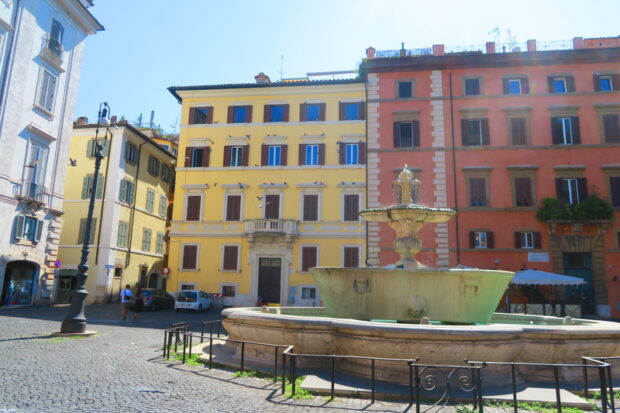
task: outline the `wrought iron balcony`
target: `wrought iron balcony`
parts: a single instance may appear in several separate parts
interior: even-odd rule
[[[63,47],[61,43],[56,39],[52,38],[48,36],[48,37],[44,39],[40,54],[41,57],[45,59],[49,63],[54,64],[57,68],[61,68],[63,61]]]
[[[273,236],[281,235],[286,237],[287,242],[290,242],[294,236],[297,236],[297,221],[288,219],[249,219],[244,221],[244,233],[248,238],[251,243],[256,235],[275,235]]]
[[[30,206],[34,207],[39,208],[45,204],[44,199],[44,188],[42,185],[27,181],[23,181],[16,195],[16,198],[21,201]]]

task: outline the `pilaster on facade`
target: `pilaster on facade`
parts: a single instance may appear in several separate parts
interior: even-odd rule
[[[377,151],[380,147],[379,140],[379,92],[380,90],[378,74],[370,73],[367,79],[367,134],[368,155],[367,168],[367,208],[373,208],[380,207],[380,187],[379,183],[380,159]],[[376,265],[380,265],[380,242],[379,233],[380,231],[378,223],[368,223],[367,228],[367,254],[369,263]]]

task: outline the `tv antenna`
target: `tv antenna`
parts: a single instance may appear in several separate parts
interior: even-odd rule
[[[279,72],[280,76],[280,81],[282,81],[283,77],[283,65],[284,57],[282,54],[281,56],[280,68]]]

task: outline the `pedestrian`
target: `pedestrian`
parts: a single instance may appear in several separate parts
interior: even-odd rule
[[[132,292],[128,283],[123,290],[122,289],[120,293],[121,307],[121,313],[122,321],[126,319],[130,304],[132,303]]]
[[[139,320],[140,320],[143,307],[144,304],[142,291],[139,287],[135,294],[134,309],[134,319]]]

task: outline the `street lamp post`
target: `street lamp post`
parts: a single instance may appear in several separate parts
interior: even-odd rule
[[[103,123],[106,127],[104,142],[107,138],[110,109],[106,101],[100,104],[96,129],[94,150],[95,166],[90,192],[89,204],[84,233],[84,239],[80,264],[78,266],[78,273],[76,277],[76,287],[70,294],[70,305],[69,310],[61,325],[61,333],[84,333],[86,330],[86,317],[84,313],[84,301],[88,293],[85,287],[85,283],[87,278],[89,249],[90,237],[92,229],[93,216],[96,196],[96,191],[99,172],[103,156],[103,145],[98,141],[99,126]]]

